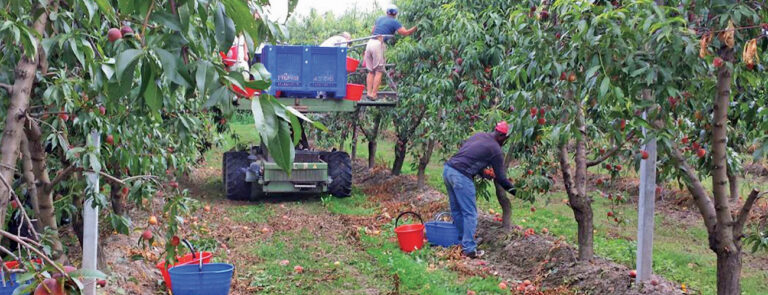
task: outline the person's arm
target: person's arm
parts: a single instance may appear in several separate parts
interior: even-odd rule
[[[372,28],[371,34],[373,35],[375,31],[375,24]]]
[[[413,33],[418,29],[416,28],[418,27],[414,26],[413,27],[409,29],[405,29],[405,27],[400,27],[397,31],[398,34],[405,36],[411,35]]]
[[[515,195],[516,191],[514,186],[507,178],[506,174],[506,170],[504,166],[504,162],[502,154],[497,154],[492,161],[492,167],[494,171],[496,177],[494,181],[499,184],[508,192]]]

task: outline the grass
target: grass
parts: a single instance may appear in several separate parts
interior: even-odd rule
[[[689,226],[680,225],[678,220],[657,214],[655,221],[653,260],[654,273],[687,286],[689,290],[699,291],[703,294],[716,294],[716,256],[707,248],[708,238],[703,225]],[[614,213],[627,221],[621,224],[617,224],[605,214],[612,208],[610,201],[598,197],[593,204],[595,223],[594,249],[597,255],[631,267],[635,267],[635,256],[637,225],[637,210],[631,205],[623,205],[614,209]],[[534,228],[537,232],[546,227],[552,234],[565,236],[571,245],[577,243],[577,229],[572,210],[560,201],[566,197],[562,192],[549,194],[532,203],[513,198],[513,222],[527,228]],[[768,271],[755,270],[744,265],[742,272],[742,293],[758,295],[768,290]],[[440,191],[446,192],[442,181],[442,160],[440,155],[434,154],[426,170],[428,185]],[[377,161],[391,166],[394,155],[394,144],[390,141],[380,139],[377,152]],[[741,190],[744,195],[753,187],[767,189],[768,184],[747,177],[741,184]],[[500,212],[500,206],[493,198],[489,201],[480,199],[478,207],[484,210],[493,209]],[[403,170],[404,174],[416,174],[414,167],[415,159],[409,156]],[[358,143],[358,157],[368,157],[367,145]],[[634,172],[625,170],[620,176],[625,177],[635,177]],[[711,187],[711,179],[701,179],[706,187]],[[512,174],[521,174],[522,170],[512,168]],[[536,213],[530,211],[530,206],[536,207]],[[590,172],[600,172],[594,166]]]
[[[484,293],[495,291],[497,282],[492,279],[469,278],[461,281],[455,273],[441,269],[431,270],[428,265],[433,262],[434,255],[427,249],[411,254],[401,253],[389,239],[392,234],[390,230],[382,230],[382,236],[364,236],[362,240],[366,253],[351,251],[349,264],[354,265],[362,280],[381,282],[373,285],[377,288],[392,288],[392,274],[398,274],[401,290],[406,294],[451,294],[462,293],[468,288]],[[702,225],[686,226],[673,218],[657,214],[655,221],[653,272],[676,282],[686,284],[688,288],[706,294],[714,294],[716,283],[716,257],[707,247],[707,234]],[[632,205],[622,205],[612,210],[627,222],[617,224],[605,215],[611,208],[611,202],[596,196],[593,206],[596,232],[594,242],[595,251],[597,255],[631,267],[635,265],[636,211]],[[555,236],[564,236],[572,244],[576,244],[576,225],[571,209],[560,201],[567,197],[562,193],[551,193],[531,203],[513,199],[513,223],[540,231],[545,227]],[[264,265],[253,266],[262,278],[258,283],[263,284],[277,280],[274,285],[301,293],[301,287],[279,285],[281,281],[276,275],[291,276],[286,270],[273,265],[271,253],[278,252],[295,254],[300,259],[311,259],[305,251],[293,251],[293,247],[301,237],[281,237],[285,242],[262,242],[253,249],[257,255],[265,259]],[[376,211],[376,205],[367,201],[364,195],[357,192],[348,199],[322,198],[322,206],[312,206],[308,210],[326,211],[332,214],[367,216]],[[742,271],[742,294],[763,294],[768,288],[768,272],[752,269],[745,265]],[[428,184],[438,190],[445,191],[442,181],[442,162],[439,155],[434,154],[426,171]],[[394,145],[391,141],[380,139],[377,152],[377,162],[388,166],[392,164]],[[256,142],[256,137],[250,122],[232,124],[233,130],[241,136],[241,142]],[[341,280],[317,286],[320,290],[331,291],[335,288],[364,287],[351,282]],[[250,220],[267,217],[256,209],[237,209],[244,212],[233,212],[232,216],[239,215]],[[479,200],[480,210],[500,210],[498,203],[493,200]],[[768,188],[768,184],[760,183],[753,179],[748,179],[742,183],[742,192],[747,192],[747,187]],[[404,174],[415,174],[414,159],[409,156],[403,168]],[[368,158],[367,146],[361,141],[358,145],[358,158]],[[214,155],[208,155],[211,164],[216,165],[221,161]],[[236,144],[229,138],[221,147],[228,148]],[[315,266],[327,267],[328,261],[314,261]],[[633,176],[634,171],[626,171],[621,176]],[[704,179],[705,186],[711,186],[711,181]],[[530,206],[536,207],[536,212],[531,212]]]

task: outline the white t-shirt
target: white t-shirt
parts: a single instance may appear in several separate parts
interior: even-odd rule
[[[348,40],[342,36],[338,35],[331,37],[324,41],[320,46],[323,47],[347,47],[347,44]],[[337,43],[341,43],[344,42],[343,44],[336,45]]]

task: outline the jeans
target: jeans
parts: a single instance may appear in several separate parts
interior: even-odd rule
[[[449,197],[452,218],[454,224],[457,228],[460,235],[460,239],[462,248],[465,253],[470,253],[475,251],[477,246],[474,237],[476,231],[478,214],[476,207],[476,191],[473,180],[448,165],[444,165],[443,177]]]

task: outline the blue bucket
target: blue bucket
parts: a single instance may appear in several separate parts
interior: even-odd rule
[[[207,264],[202,264],[202,270],[199,264],[194,264],[182,265],[170,268],[169,272],[172,284],[172,291],[174,295],[225,295],[229,294],[231,280],[234,269],[234,265],[223,263],[209,263]]]
[[[452,222],[441,221],[440,218],[444,215],[449,214],[449,212],[443,212],[436,215],[433,221],[425,222],[426,232],[426,237],[430,244],[444,247],[448,247],[459,244],[459,234],[457,229]]]
[[[1,279],[0,282],[0,295],[12,295],[16,289],[20,287],[21,286],[20,284],[16,282],[16,274],[11,272],[10,277],[10,279],[6,278],[5,283],[4,285]],[[30,293],[22,293],[25,294],[25,295]]]

